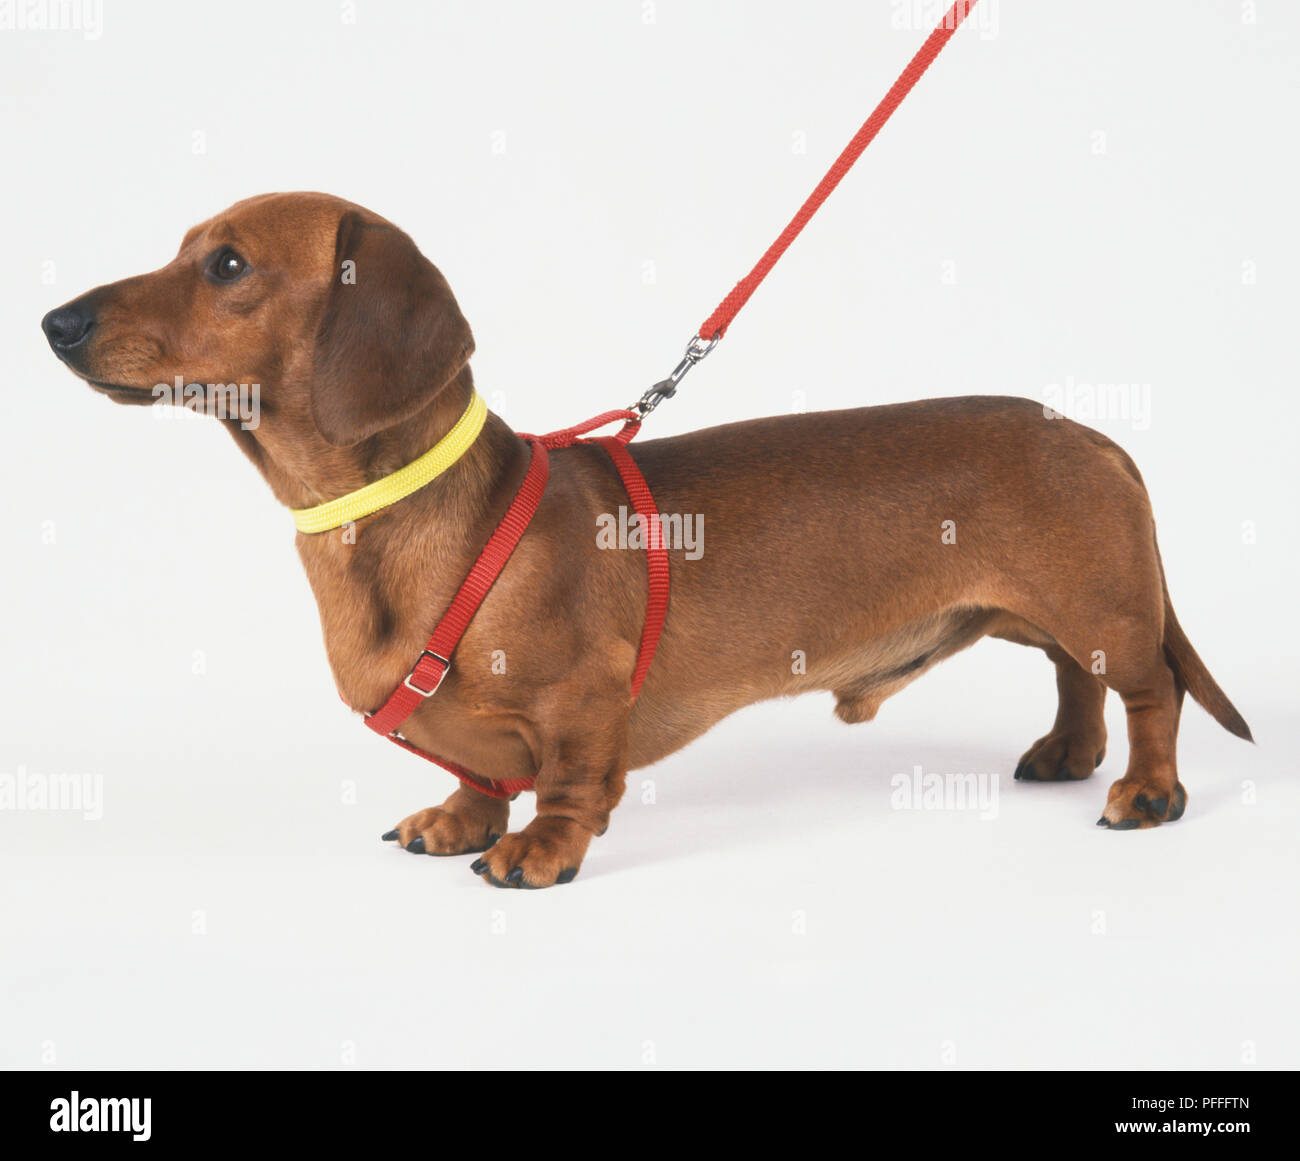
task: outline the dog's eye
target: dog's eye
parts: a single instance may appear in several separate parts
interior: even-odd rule
[[[221,281],[232,281],[240,277],[248,269],[247,262],[235,251],[228,247],[218,252],[211,262],[210,270],[213,277]]]

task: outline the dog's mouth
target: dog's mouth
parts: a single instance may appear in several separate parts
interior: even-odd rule
[[[88,373],[90,368],[100,369],[94,365],[100,361],[87,352],[86,343],[70,350],[61,350],[55,346],[56,356],[67,369],[97,392],[119,402],[152,402],[155,397],[151,386],[137,386],[110,379],[97,378]]]
[[[119,402],[144,403],[152,403],[154,397],[149,389],[122,384],[85,378],[85,382],[97,392]]]

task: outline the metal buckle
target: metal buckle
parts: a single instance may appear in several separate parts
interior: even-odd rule
[[[647,390],[638,401],[628,409],[637,411],[639,419],[643,419],[653,411],[663,400],[674,396],[678,386],[685,375],[693,366],[707,356],[720,340],[721,336],[706,340],[696,334],[687,345],[684,357],[667,379],[660,381]]]
[[[435,693],[440,686],[450,668],[450,660],[428,649],[422,651],[413,668],[403,680],[403,685],[425,698]],[[415,684],[412,679],[416,670],[426,657],[430,657],[442,663],[443,669],[433,687],[427,690]]]

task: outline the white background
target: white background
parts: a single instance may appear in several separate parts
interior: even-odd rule
[[[1044,398],[1053,383],[1148,385],[1150,424],[1107,414],[1095,423],[1135,455],[1152,495],[1174,602],[1189,636],[1256,731],[1257,748],[1234,740],[1189,702],[1179,748],[1191,809],[1178,825],[1119,835],[1092,826],[1126,757],[1121,704],[1110,699],[1111,753],[1093,780],[1069,786],[1013,784],[1010,770],[1054,715],[1053,671],[1039,653],[986,641],[907,690],[868,727],[841,726],[827,696],[755,707],[631,782],[628,796],[572,886],[538,893],[492,891],[458,859],[413,858],[377,840],[398,818],[444,798],[451,780],[371,736],[337,702],[286,513],[216,425],[112,406],[58,366],[37,327],[43,312],[98,284],[165,264],[188,226],[255,192],[320,188],[366,204],[406,228],[448,276],[477,334],[477,382],[493,408],[522,430],[549,430],[627,401],[670,369],[697,323],[755,260],[892,81],[940,13],[935,4],[723,2],[188,4],[103,2],[101,32],[0,30],[4,197],[0,326],[4,527],[0,773],[100,774],[104,817],[0,809],[0,1063],[29,1067],[735,1066],[1276,1068],[1300,1066],[1296,997],[1295,422],[1296,125],[1300,12],[1280,0],[1049,5],[985,1],[711,356],[653,421],[656,435],[748,416],[982,391]],[[997,815],[890,809],[891,779],[914,769],[1001,775]]]

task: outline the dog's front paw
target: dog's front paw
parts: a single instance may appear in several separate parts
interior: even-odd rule
[[[384,841],[396,841],[410,853],[446,856],[481,852],[489,848],[505,829],[509,809],[490,800],[494,807],[489,809],[476,804],[469,808],[457,809],[457,796],[453,795],[443,806],[426,809],[409,816],[382,837]]]
[[[555,817],[537,817],[521,832],[505,835],[470,867],[494,886],[533,889],[571,882],[576,876],[592,836],[591,832],[571,820]]]
[[[1096,826],[1117,830],[1124,830],[1153,827],[1164,821],[1176,821],[1185,813],[1188,794],[1180,781],[1175,783],[1172,793],[1162,790],[1153,783],[1149,784],[1140,779],[1126,777],[1114,783],[1110,788],[1107,804]]]

